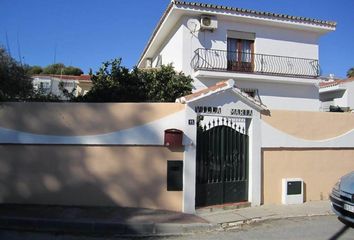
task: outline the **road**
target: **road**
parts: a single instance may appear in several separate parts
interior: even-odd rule
[[[335,216],[321,216],[317,217],[295,218],[279,220],[269,220],[264,222],[247,225],[237,229],[218,232],[206,233],[202,233],[190,235],[173,237],[160,237],[138,238],[136,239],[157,240],[212,240],[219,239],[217,240],[258,239],[302,239],[321,240],[325,239],[332,240],[336,239],[343,240],[347,239],[354,240],[354,228],[347,227],[340,222],[338,220]],[[27,239],[34,240],[102,240],[133,239],[131,238],[127,238],[111,237],[105,238],[76,236],[58,235],[38,233],[20,233],[8,231],[0,231],[0,239],[13,240]]]

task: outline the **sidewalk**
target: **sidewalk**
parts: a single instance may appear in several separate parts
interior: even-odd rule
[[[315,201],[297,205],[267,205],[258,207],[254,207],[244,208],[233,210],[224,210],[214,209],[211,211],[206,209],[202,209],[197,211],[198,216],[203,218],[212,224],[216,224],[220,226],[225,229],[230,228],[244,224],[272,219],[279,219],[295,217],[315,216],[330,215],[334,215],[331,209],[329,201]]]
[[[0,205],[0,228],[5,229],[12,229],[22,231],[37,231],[94,235],[175,235],[206,231],[221,230],[236,227],[244,224],[271,219],[278,219],[296,217],[326,215],[333,214],[331,210],[329,201],[317,201],[298,205],[277,205],[245,208],[232,210],[224,210],[216,208],[210,208],[198,209],[196,215],[168,211],[134,208],[84,207],[75,207],[12,205]]]

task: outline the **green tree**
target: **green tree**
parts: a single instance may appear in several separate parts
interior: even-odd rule
[[[64,68],[62,74],[65,75],[70,75],[79,76],[84,73],[83,72],[80,68],[79,68],[71,66],[68,66]]]
[[[80,68],[79,68],[71,66],[66,66],[62,63],[55,63],[57,64],[52,64],[45,67],[43,70],[42,74],[59,75],[73,75],[78,76],[84,73],[83,72]]]
[[[43,71],[42,67],[38,66],[34,65],[36,66],[29,66],[27,67],[27,71],[28,75],[32,76],[34,75],[38,75],[42,73]]]
[[[347,72],[347,76],[348,78],[353,77],[354,77],[354,67],[350,68]]]
[[[186,76],[181,72],[177,73],[174,69],[172,65],[169,65],[163,65],[159,68],[148,70],[142,70],[135,68],[132,74],[137,74],[138,78],[146,85],[146,100],[154,102],[173,102],[180,97],[191,93],[192,85],[192,77]]]
[[[130,73],[129,69],[125,67],[121,66],[121,59],[115,59],[115,60],[104,62],[99,70],[95,74],[91,75],[91,79],[93,84],[92,88],[87,94],[83,96],[78,98],[79,101],[100,102],[134,102],[145,101],[144,85],[141,85],[138,78]]]
[[[172,65],[164,66],[158,69],[142,70],[135,67],[132,71],[121,65],[121,59],[116,59],[111,61],[105,62],[102,66],[96,73],[91,75],[91,79],[93,83],[93,87],[86,95],[77,97],[75,101],[104,102],[174,102],[176,98],[177,98],[190,93],[192,88],[192,78],[181,73],[176,73]]]
[[[62,63],[55,63],[57,64],[52,64],[47,66],[43,68],[43,72],[41,73],[46,74],[54,74],[58,75],[62,74],[63,69],[64,71],[65,65]]]
[[[0,101],[12,101],[25,100],[31,97],[33,90],[32,80],[28,74],[24,66],[19,63],[10,56],[3,47],[0,47]]]

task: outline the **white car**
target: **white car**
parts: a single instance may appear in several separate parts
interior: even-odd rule
[[[354,224],[354,171],[350,173],[340,178],[340,179],[334,186],[330,195],[330,199],[332,204],[332,209],[334,212],[339,218],[344,220],[349,223]]]

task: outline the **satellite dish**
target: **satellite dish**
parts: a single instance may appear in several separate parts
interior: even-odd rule
[[[190,31],[192,33],[198,32],[200,29],[200,23],[198,19],[189,19],[187,22],[187,27]]]

